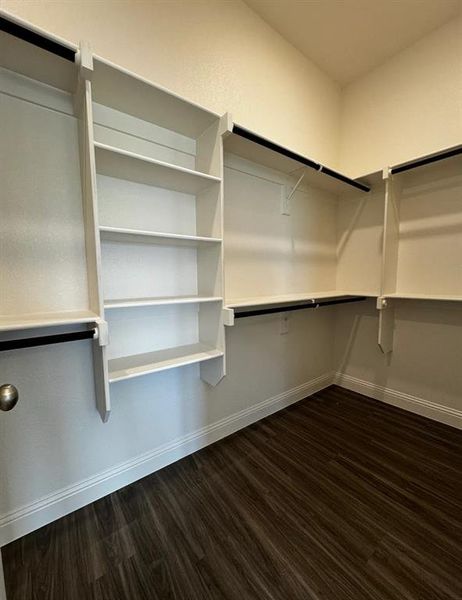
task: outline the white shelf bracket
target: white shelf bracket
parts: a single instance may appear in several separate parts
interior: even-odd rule
[[[103,320],[98,320],[96,324],[94,339],[98,341],[99,346],[107,346],[109,342],[108,327],[108,323]]]
[[[281,202],[281,214],[284,215],[290,216],[290,203],[291,199],[304,179],[306,171],[304,168],[301,175],[293,187],[287,185],[283,187]]]
[[[395,312],[393,302],[384,297],[378,297],[377,302],[377,308],[379,311],[379,323],[378,344],[382,352],[386,354],[393,352],[393,344],[395,320]]]
[[[223,322],[225,326],[234,326],[235,322],[234,321],[235,317],[234,314],[234,310],[230,308],[224,308],[223,311]]]
[[[88,43],[81,41],[79,46],[79,50],[76,56],[76,63],[78,64],[79,72],[79,77],[84,80],[91,80],[93,75],[93,54],[90,47]]]
[[[224,113],[220,119],[220,128],[219,132],[220,134],[223,138],[224,139],[229,136],[232,132],[233,126],[233,121],[230,113],[229,112],[225,113]]]

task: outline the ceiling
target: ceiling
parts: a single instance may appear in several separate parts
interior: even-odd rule
[[[244,0],[247,4],[275,30],[340,84],[347,84],[383,62],[389,57],[412,44],[456,15],[462,8],[462,0]]]

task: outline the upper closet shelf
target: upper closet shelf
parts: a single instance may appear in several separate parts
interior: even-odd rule
[[[192,194],[196,194],[216,183],[221,182],[220,178],[196,171],[160,161],[100,143],[95,142],[96,168],[99,174],[180,192]]]
[[[442,151],[418,158],[414,160],[403,163],[390,168],[390,172],[394,175],[423,167],[433,168],[437,162],[452,160],[460,162],[460,158],[462,154],[462,145],[458,145],[453,147],[442,150]]]
[[[324,306],[354,302],[365,300],[368,296],[351,295],[336,291],[330,292],[315,292],[308,294],[299,294],[241,299],[237,301],[231,301],[226,304],[226,308],[232,310],[236,318],[293,311]]]
[[[21,314],[4,316],[0,317],[0,331],[8,331],[66,325],[97,322],[98,317],[95,313],[85,310],[79,311],[77,310],[64,311],[32,314]]]
[[[341,296],[352,295],[358,295],[368,297],[378,297],[367,294],[353,294],[342,291],[334,290],[329,291],[317,292],[307,292],[301,293],[270,296],[264,296],[230,299],[225,302],[227,308],[234,308],[260,306],[275,304],[305,302],[310,301],[336,298]]]
[[[396,293],[392,293],[386,294],[382,297],[393,299],[426,300],[433,301],[456,302],[462,302],[462,295],[432,294],[406,293],[402,293],[398,292]]]
[[[334,193],[349,192],[356,190],[366,192],[370,191],[369,185],[349,178],[331,169],[281,146],[243,128],[235,124],[231,134],[225,140],[224,146],[226,151],[237,155],[266,167],[289,174],[300,174],[300,170],[305,168],[304,180],[315,187]]]
[[[0,66],[51,86],[70,92],[75,90],[77,70],[75,62],[77,47],[72,45],[33,26],[24,23],[16,17],[0,10]]]
[[[100,57],[95,56],[92,84],[93,98],[95,102],[102,104],[165,128],[196,139],[219,118],[219,116],[159,86],[154,85],[147,80]]]
[[[111,242],[136,243],[157,244],[175,246],[190,246],[194,247],[221,243],[222,239],[200,236],[176,234],[120,228],[100,226],[101,240]]]

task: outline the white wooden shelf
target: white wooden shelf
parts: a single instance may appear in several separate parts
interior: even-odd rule
[[[396,293],[385,294],[383,298],[398,299],[423,300],[438,301],[443,301],[458,302],[462,301],[462,295],[450,295],[430,294],[408,293]]]
[[[225,301],[225,306],[228,308],[236,308],[252,306],[260,306],[284,303],[308,301],[312,299],[327,299],[347,295],[354,296],[352,295],[371,297],[371,298],[379,296],[366,293],[351,291],[346,292],[337,290],[331,290],[333,291],[313,292],[307,292],[295,294],[290,294],[274,296],[266,296],[230,299]]]
[[[99,56],[94,56],[94,73],[92,83],[94,100],[99,103],[182,134],[191,138],[196,139],[209,127],[219,119],[218,115],[163,88]]]
[[[214,184],[221,182],[220,178],[137,154],[97,142],[95,141],[96,169],[99,174],[180,192],[192,194],[197,194]]]
[[[166,233],[123,228],[105,227],[103,226],[99,228],[102,241],[129,243],[140,243],[195,247],[213,244],[220,244],[222,240],[218,238],[212,238],[208,237]]]
[[[17,314],[0,317],[0,331],[9,331],[45,327],[86,323],[94,322],[98,319],[98,315],[91,311],[59,311],[61,312]]]
[[[155,297],[120,299],[115,299],[105,300],[104,307],[107,310],[114,309],[153,306],[175,305],[201,303],[218,302],[222,302],[222,297],[210,296],[199,296],[177,296]]]
[[[232,132],[225,140],[224,147],[225,151],[268,168],[287,174],[300,176],[303,171],[305,183],[332,193],[355,192],[355,184],[369,186],[362,182],[355,182],[346,176],[333,170],[318,164],[279,145],[258,135],[249,133],[260,143]],[[316,168],[310,167],[303,163],[304,159],[316,166]],[[241,128],[235,124],[233,131]]]
[[[188,345],[175,347],[157,351],[109,360],[109,382],[112,383],[182,366],[206,361],[223,356],[223,352],[217,349],[202,343]]]

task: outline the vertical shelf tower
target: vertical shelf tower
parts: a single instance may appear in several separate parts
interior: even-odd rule
[[[104,421],[108,419],[110,387],[121,381],[199,362],[201,379],[215,386],[225,374],[223,311],[223,164],[222,137],[229,127],[226,116],[220,117],[98,57],[94,57],[82,47],[80,69],[81,116],[85,135],[84,144],[85,186],[91,218],[86,222],[89,244],[95,247],[94,283],[102,320],[108,324],[109,339],[96,364],[96,378],[100,380],[99,410]]]

